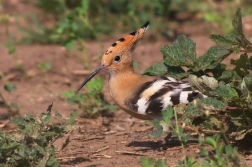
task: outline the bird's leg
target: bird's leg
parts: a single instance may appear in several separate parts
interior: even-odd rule
[[[162,124],[161,125],[164,133],[167,134],[165,138],[164,139],[162,144],[166,145],[170,145],[170,144],[172,140],[172,135],[170,131],[170,127],[166,125]]]
[[[144,136],[152,134],[159,132],[158,131],[152,127],[150,128],[149,128],[145,130],[142,131],[142,132],[135,134],[134,134],[129,137],[133,138],[133,140],[131,141],[135,142],[133,141],[140,139]]]
[[[133,139],[128,143],[127,142],[126,146],[132,146],[132,144],[136,141],[140,139],[144,136],[150,135],[154,135],[160,133],[158,130],[153,127],[152,127],[150,128],[149,128],[143,131],[136,134],[131,135],[131,136],[129,137]]]

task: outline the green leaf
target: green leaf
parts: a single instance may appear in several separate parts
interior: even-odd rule
[[[233,70],[228,70],[224,71],[220,77],[217,79],[222,80],[229,80],[233,75]]]
[[[153,158],[149,158],[147,159],[146,157],[142,157],[140,158],[141,162],[141,166],[144,167],[153,167],[154,161],[154,159]]]
[[[45,124],[49,123],[53,121],[52,115],[50,114],[46,114],[42,113],[40,116],[43,123]]]
[[[166,65],[167,69],[168,72],[167,72],[166,76],[169,76],[175,78],[175,79],[179,79],[179,80],[184,78],[188,76],[190,73],[191,72],[186,72],[179,66],[174,66]]]
[[[233,149],[231,145],[226,145],[225,148],[225,153],[231,155],[233,151]]]
[[[248,107],[251,109],[252,107],[252,100],[251,93],[248,88],[246,84],[244,79],[243,79],[240,85],[240,87],[242,95],[239,97],[246,102]]]
[[[165,158],[164,161],[160,160],[157,160],[157,161],[154,167],[166,167],[167,161]]]
[[[5,45],[6,49],[7,47],[8,53],[9,54],[14,54],[16,52],[16,48],[13,42],[9,42],[5,43]]]
[[[200,148],[200,156],[209,156],[209,154],[208,150],[204,149],[205,148]]]
[[[207,97],[208,98],[200,99],[199,101],[199,105],[201,105],[205,110],[216,111],[221,111],[225,110],[227,106],[222,102],[213,98]]]
[[[252,70],[252,57],[250,55],[249,60],[247,64],[248,67],[247,68],[251,70]]]
[[[182,138],[184,143],[188,142],[191,136],[191,134],[189,133],[185,134],[187,135],[182,135]]]
[[[204,144],[207,144],[211,146],[215,149],[217,148],[217,142],[211,137],[206,137],[205,142],[204,140]]]
[[[57,119],[61,120],[62,119],[62,115],[58,112],[56,111],[55,115]]]
[[[69,90],[62,93],[62,95],[63,97],[68,98],[73,98],[71,97],[75,96],[76,92],[76,90]]]
[[[234,28],[238,33],[243,34],[242,25],[242,18],[241,9],[239,9],[241,8],[237,9],[236,14],[232,22],[232,24]]]
[[[171,126],[171,118],[175,117],[174,116],[173,110],[172,106],[168,106],[165,111],[164,109],[162,112],[163,117],[163,121],[169,126]]]
[[[252,133],[252,129],[250,128],[248,128],[241,126],[237,129],[235,140],[240,140],[244,139],[245,136],[250,133],[251,134]]]
[[[158,130],[156,131],[158,132],[152,133],[149,135],[154,138],[159,138],[157,137],[163,136],[163,130],[162,126],[161,126],[159,121],[157,120],[153,120],[152,122],[154,127]]]
[[[159,63],[155,63],[155,64],[144,71],[143,75],[160,76],[168,76],[173,77],[177,79],[181,79],[187,77],[189,74],[189,72],[185,72],[180,66],[171,66],[166,64],[162,62],[157,62]]]
[[[23,127],[26,123],[26,122],[23,117],[12,117],[11,120],[12,123],[18,126],[19,126]]]
[[[175,131],[171,131],[171,134],[175,137],[177,137],[181,135],[179,133]]]
[[[5,84],[4,87],[5,90],[9,92],[10,92],[17,89],[16,85],[14,83],[13,85],[9,84]]]
[[[182,117],[182,121],[187,125],[192,125],[192,121],[195,120],[193,119],[199,117],[200,115],[199,111],[198,111],[192,102],[188,104],[187,107],[186,111],[183,115]]]
[[[49,123],[52,119],[52,114],[41,113],[38,118],[36,117],[34,118],[32,114],[27,114],[22,117],[14,117],[10,119],[14,124],[18,126],[16,132],[10,135],[7,133],[3,134],[0,130],[0,161],[8,166],[44,166],[59,166],[58,162],[55,155],[55,150],[53,140],[62,137],[65,133],[69,132],[68,126],[60,124]],[[73,123],[73,119],[77,117],[75,112],[73,112],[70,117],[68,121],[69,125]],[[62,147],[63,148],[70,142],[68,137]],[[5,142],[2,142],[4,138]]]
[[[43,61],[42,62],[38,64],[38,68],[44,71],[48,71],[52,69],[52,63],[51,62]]]
[[[241,37],[239,33],[235,31],[231,32],[230,34],[226,35],[212,35],[211,34],[210,39],[213,41],[218,45],[230,46],[231,45],[238,45],[238,46],[240,45]]]
[[[218,78],[219,81],[221,81],[221,80],[225,82],[226,83],[227,83],[232,87],[237,87],[235,88],[240,89],[240,86],[239,86],[242,79],[237,73],[236,71],[232,70],[228,70],[223,72],[221,77]]]
[[[227,35],[211,35],[210,38],[211,39],[217,43],[219,45],[224,45],[228,46],[229,45],[233,45],[233,51],[237,53],[239,53],[240,47],[243,47],[245,50],[252,51],[252,45],[247,39],[244,35],[242,28],[242,20],[241,9],[238,9],[232,23],[233,25],[234,30],[229,34]]]
[[[228,114],[231,118],[231,120],[232,124],[230,125],[231,124],[226,124],[232,126],[229,128],[232,128],[233,124],[237,126],[238,127],[246,124],[246,119],[244,119],[243,113],[238,110],[232,110],[228,112]]]
[[[195,161],[194,157],[189,157],[187,163],[188,163],[188,167],[196,167],[197,163],[197,161]]]
[[[249,74],[244,77],[244,81],[247,86],[252,86],[252,73]],[[250,88],[250,90],[251,90],[251,89]]]
[[[180,125],[178,128],[178,132],[177,130],[178,134],[182,135],[183,133],[183,129]]]
[[[69,118],[66,122],[66,124],[73,124],[75,120],[78,116],[78,111],[77,110],[73,110],[73,111],[70,115],[70,120]]]
[[[211,72],[215,78],[218,78],[222,76],[223,72],[227,71],[226,67],[228,66],[224,64],[218,64],[215,68],[211,69],[206,69],[205,72],[207,73]]]
[[[204,93],[205,92],[206,92],[210,91],[214,89],[218,86],[218,82],[214,77],[210,77],[203,75],[205,76],[198,77],[194,75],[190,74],[189,77],[189,81],[190,85],[194,87],[198,90]]]
[[[229,100],[233,98],[238,98],[238,95],[235,89],[227,85],[222,85],[218,86],[213,92],[210,93],[216,94],[221,97],[225,99],[228,99]]]
[[[169,65],[172,66],[180,66],[193,67],[196,60],[196,53],[195,46],[195,42],[190,39],[186,38],[187,37],[183,35],[179,35],[177,39],[173,42],[172,46],[163,46],[161,49],[162,55],[163,53],[164,62]]]
[[[108,104],[107,106],[108,110],[115,111],[116,111],[116,106],[111,104],[112,105]]]
[[[86,84],[88,90],[92,93],[94,93],[101,92],[103,88],[103,80],[102,79],[98,77],[99,78],[96,78],[88,82],[87,85]]]
[[[64,45],[68,50],[72,50],[75,46],[77,42],[76,40],[70,40],[70,41],[65,43]]]
[[[202,56],[200,56],[197,60],[198,67],[192,69],[194,70],[192,71],[196,71],[208,69],[213,69],[219,65],[221,61],[223,61],[226,57],[232,53],[231,48],[227,46],[212,46],[207,52],[207,53]]]
[[[59,166],[59,164],[56,158],[55,150],[53,146],[49,146],[51,147],[50,150],[50,156],[48,161],[47,162],[46,166],[50,166],[54,167],[55,166]]]
[[[37,167],[45,167],[48,165],[46,165],[48,160],[50,156],[50,153],[49,152],[45,152],[44,156],[43,157],[38,163],[36,166]]]
[[[247,70],[247,63],[249,62],[248,60],[248,56],[245,52],[244,54],[240,55],[240,58],[236,60],[232,59],[231,60],[230,62],[232,62],[230,63],[236,66],[235,69],[235,70],[238,74],[238,75],[243,77],[249,73]]]
[[[219,45],[233,45],[244,46],[244,41],[243,37],[242,24],[241,10],[239,9],[238,9],[232,23],[233,25],[234,30],[229,34],[227,35],[211,35],[210,38],[212,40],[218,44]]]
[[[156,63],[150,67],[146,69],[143,73],[143,75],[159,76],[164,76],[167,72],[167,68],[164,64],[163,62],[160,62]]]
[[[184,114],[186,109],[186,105],[181,103],[182,104],[175,105],[173,108],[176,114],[179,115],[179,114],[182,115]]]
[[[213,22],[217,21],[216,18],[219,17],[215,12],[204,12],[203,14],[204,20],[206,20],[208,22]]]

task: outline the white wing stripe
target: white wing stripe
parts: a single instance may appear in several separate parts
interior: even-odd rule
[[[188,94],[193,92],[191,91],[182,91],[180,94],[180,100],[179,98],[180,103],[184,103],[185,104],[189,103],[188,100]]]
[[[138,111],[136,111],[140,114],[146,115],[147,114],[146,111],[147,108],[149,104],[148,104],[146,99],[142,98],[138,100],[137,103],[138,107]]]
[[[163,97],[162,104],[163,102],[163,109],[166,109],[167,107],[167,106],[171,105],[172,107],[173,103],[171,101],[171,97],[170,97],[173,92],[171,91],[169,92],[167,92]]]
[[[165,80],[158,80],[152,84],[153,85],[148,88],[149,89],[144,90],[140,97],[143,98],[147,99],[147,100],[154,94],[159,90],[162,89],[164,84],[168,82]]]

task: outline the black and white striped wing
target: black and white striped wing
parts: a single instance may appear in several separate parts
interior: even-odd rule
[[[192,101],[196,98],[203,98],[204,95],[200,92],[192,89],[188,82],[182,81],[177,81],[176,79],[169,77],[162,77],[150,82],[146,82],[146,83],[142,85],[141,89],[137,92],[136,91],[136,96],[128,102],[130,108],[135,111],[139,114],[146,115],[153,113],[158,113],[163,110],[167,108],[168,105],[172,106],[176,105],[180,103],[186,104]]]

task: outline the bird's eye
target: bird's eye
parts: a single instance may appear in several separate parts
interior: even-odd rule
[[[114,61],[119,62],[121,58],[121,57],[117,55],[116,57],[115,55]]]

